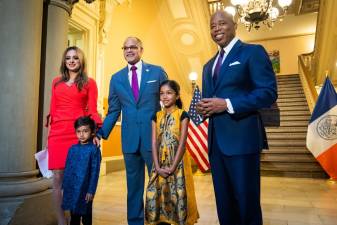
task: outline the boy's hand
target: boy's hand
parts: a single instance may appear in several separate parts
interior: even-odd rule
[[[93,200],[94,196],[93,194],[87,193],[85,197],[86,203],[88,203]]]

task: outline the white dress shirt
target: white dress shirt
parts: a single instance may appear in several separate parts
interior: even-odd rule
[[[225,59],[235,44],[239,39],[236,37],[235,36],[227,46],[223,48],[224,52],[224,55],[222,59],[222,63],[223,63]],[[226,98],[225,100],[227,104],[227,112],[231,114],[234,114],[234,110],[232,105],[230,99]],[[218,59],[220,55],[220,48],[218,49],[219,53],[216,58],[213,65],[212,70],[212,77],[214,74],[215,66],[216,66]]]
[[[135,64],[134,63],[134,67],[135,65],[137,67],[136,71],[138,80],[138,86],[140,90],[141,79],[142,67],[142,62],[141,60],[139,61]],[[131,88],[132,86],[132,73],[131,68],[133,65],[129,64],[128,65],[128,77]]]

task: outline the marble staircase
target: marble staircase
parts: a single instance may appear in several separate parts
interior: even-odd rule
[[[280,127],[267,127],[266,129],[269,146],[269,150],[263,150],[261,156],[261,174],[267,176],[299,177],[322,178],[326,178],[327,176],[319,164],[306,147],[306,135],[308,123],[311,115],[308,107],[300,80],[298,75],[277,76],[278,86],[278,97],[277,104],[280,109]]]

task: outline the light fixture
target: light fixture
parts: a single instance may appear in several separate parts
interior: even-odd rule
[[[236,10],[235,10],[238,16],[238,21],[244,24],[249,32],[253,26],[256,30],[260,28],[260,23],[264,24],[269,28],[273,28],[274,22],[278,19],[282,19],[286,13],[289,7],[293,0],[278,0],[278,4],[282,9],[283,14],[280,14],[279,9],[273,6],[273,0],[231,0],[232,5],[234,5]],[[225,11],[233,15],[233,8],[227,7],[226,6]]]
[[[196,85],[196,81],[198,77],[198,74],[195,72],[191,72],[189,75],[189,79],[192,83],[192,93],[194,90]]]

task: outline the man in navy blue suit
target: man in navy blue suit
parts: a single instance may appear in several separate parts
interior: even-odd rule
[[[203,72],[202,100],[198,103],[197,108],[200,113],[209,118],[208,138],[209,148],[209,155],[219,221],[221,225],[262,225],[262,215],[260,203],[260,170],[259,155],[261,150],[266,147],[266,134],[258,110],[262,108],[271,106],[277,99],[277,89],[275,76],[268,55],[262,46],[243,43],[235,37],[236,25],[231,15],[223,11],[218,11],[211,16],[210,31],[212,38],[219,48],[218,53],[204,65]]]
[[[109,105],[108,112],[102,126],[97,135],[107,139],[122,111],[122,148],[126,170],[127,180],[127,217],[129,225],[144,225],[144,211],[143,200],[145,172],[144,172],[146,164],[149,175],[152,165],[151,140],[151,117],[160,109],[159,96],[159,87],[160,83],[167,79],[167,75],[161,67],[143,62],[141,58],[143,51],[142,41],[136,37],[128,37],[125,41],[123,47],[124,57],[128,65],[113,75],[110,82],[108,103]]]

